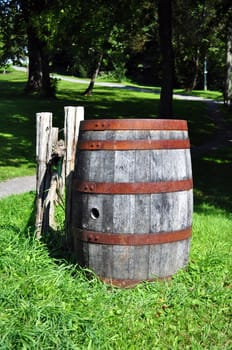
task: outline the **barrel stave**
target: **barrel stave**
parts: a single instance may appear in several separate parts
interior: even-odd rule
[[[191,188],[175,189],[175,183],[192,179],[190,148],[158,148],[134,149],[133,140],[144,141],[148,144],[155,140],[188,140],[188,133],[185,127],[181,130],[175,130],[170,121],[170,130],[148,130],[145,126],[145,130],[104,130],[103,125],[112,125],[109,120],[97,126],[98,130],[84,130],[83,125],[79,138],[80,148],[77,152],[74,180],[72,211],[73,215],[72,224],[76,253],[79,262],[93,270],[100,277],[106,280],[121,281],[126,285],[136,281],[149,280],[158,277],[168,277],[187,265],[190,248],[190,238],[161,244],[120,245],[113,243],[101,244],[101,233],[109,233],[113,239],[114,235],[140,235],[144,234],[155,235],[171,233],[175,236],[175,231],[191,228],[192,223],[193,197]],[[131,183],[167,183],[173,182],[170,190],[151,193],[127,193],[126,186]],[[125,184],[125,193],[95,193],[94,188],[95,183]],[[78,229],[96,232],[97,236],[95,243],[81,240]],[[81,193],[75,186],[75,181],[82,181],[92,188]],[[118,145],[115,141],[129,141],[123,144],[123,149],[117,150]],[[81,141],[88,141],[89,143],[81,147]],[[168,125],[168,121],[163,122],[159,125]],[[112,143],[104,143],[104,141],[112,141]],[[147,125],[145,120],[142,125]],[[137,120],[136,129],[139,124]],[[110,145],[110,149],[106,148]]]

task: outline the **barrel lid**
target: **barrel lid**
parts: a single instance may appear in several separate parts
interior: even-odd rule
[[[95,120],[87,120],[81,121],[80,126],[80,130],[87,131],[93,131],[114,130],[181,130],[186,131],[188,130],[187,125],[187,120],[167,119],[97,119]]]

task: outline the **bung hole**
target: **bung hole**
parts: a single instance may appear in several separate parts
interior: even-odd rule
[[[91,211],[91,218],[95,220],[99,218],[100,214],[98,209],[96,208],[92,208]]]

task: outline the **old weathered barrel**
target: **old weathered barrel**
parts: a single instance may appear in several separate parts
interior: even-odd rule
[[[73,183],[72,206],[72,231],[76,256],[79,263],[91,269],[104,281],[121,286],[130,286],[142,281],[168,277],[187,265],[189,255],[192,219],[192,209],[193,205],[191,161],[187,125],[185,120],[133,119],[115,120],[107,119],[105,120],[90,120],[81,122]]]

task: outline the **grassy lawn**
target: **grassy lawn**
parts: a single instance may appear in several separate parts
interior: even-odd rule
[[[218,91],[214,91],[206,90],[208,91],[198,90],[194,90],[190,92],[186,92],[185,90],[179,89],[175,89],[174,93],[177,94],[189,96],[202,97],[202,98],[211,99],[218,101],[222,101],[223,100],[223,96],[222,92]]]
[[[231,248],[232,244],[232,200],[232,148],[223,148],[193,159],[194,201],[193,234],[189,264],[186,270],[180,271],[169,281],[142,283],[132,289],[116,289],[101,283],[94,274],[79,268],[68,258],[62,244],[64,236],[63,227],[63,212],[60,212],[60,230],[52,235],[46,237],[40,242],[34,239],[34,193],[13,196],[0,200],[0,244],[1,248],[0,261],[0,350],[51,350],[55,349],[74,350],[176,350],[184,349],[195,350],[232,350],[231,302],[232,264]],[[0,104],[1,108],[0,123],[0,180],[21,175],[35,174],[35,112],[48,111],[53,113],[55,124],[62,127],[63,121],[63,107],[69,105],[84,105],[86,118],[156,118],[158,105],[158,95],[122,89],[108,88],[97,86],[92,97],[88,98],[80,95],[86,86],[59,80],[57,100],[42,100],[35,97],[25,97],[22,92],[26,74],[19,72],[4,75],[0,75]],[[174,105],[175,114],[177,118],[188,120],[191,144],[198,145],[213,137],[214,128],[207,114],[205,102],[175,100]],[[231,119],[229,113],[226,118]]]
[[[86,85],[64,81],[58,81],[57,99],[43,100],[33,96],[28,97],[23,94],[23,90],[26,80],[26,73],[14,71],[8,74],[0,74],[0,107],[1,111],[0,118],[0,181],[13,177],[34,174],[35,170],[35,117],[36,113],[45,111],[52,112],[54,117],[54,124],[60,127],[63,126],[64,111],[64,106],[75,105],[80,105],[85,107],[85,119],[100,118],[155,118],[157,115],[159,94],[145,92],[147,93],[124,89],[96,86],[92,97],[85,97],[81,94],[84,90]],[[174,105],[174,113],[177,119],[187,119],[189,124],[189,131],[192,145],[198,145],[212,137],[214,130],[213,125],[207,114],[207,107],[204,102],[175,100]],[[212,97],[216,96],[212,93]]]
[[[84,271],[57,257],[56,247],[33,240],[33,223],[32,218],[34,194],[28,194],[10,197],[0,201],[1,242],[0,271],[1,288],[0,293],[0,349],[83,349],[106,350],[131,349],[135,350],[148,349],[176,350],[187,349],[229,350],[232,346],[231,337],[232,328],[231,319],[231,268],[232,222],[230,214],[206,204],[199,205],[195,211],[190,263],[186,271],[181,271],[175,275],[171,281],[165,282],[143,283],[133,289],[125,290],[112,288],[99,282],[93,274],[88,279]]]

